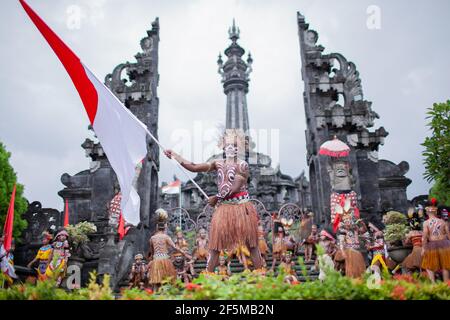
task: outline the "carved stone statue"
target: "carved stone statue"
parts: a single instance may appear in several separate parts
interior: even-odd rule
[[[174,259],[173,264],[176,270],[177,274],[177,279],[181,280],[184,283],[190,283],[195,275],[196,274],[193,265],[193,260],[188,261],[187,262],[185,257],[180,253],[178,252],[174,254]]]
[[[129,277],[129,288],[135,288],[144,289],[145,287],[147,268],[145,261],[144,263],[143,255],[138,253],[135,257],[135,262],[133,263]]]
[[[215,269],[215,274],[222,276],[222,280],[225,280],[229,278],[232,274],[230,267],[231,261],[230,259],[227,263],[227,257],[224,252],[221,252],[220,256],[219,257],[219,264]]]
[[[330,200],[331,222],[333,226],[333,231],[336,232],[339,227],[341,222],[349,215],[353,216],[358,219],[359,217],[359,210],[357,202],[357,196],[356,192],[352,190],[353,186],[353,183],[350,166],[349,162],[345,159],[339,158],[341,159],[332,159],[332,164],[329,168],[330,181],[332,190]]]
[[[333,161],[331,166],[328,167],[330,177],[330,181],[333,191],[337,192],[342,191],[347,191],[353,189],[353,182],[352,178],[350,165],[348,161],[341,159]]]
[[[207,260],[208,256],[208,240],[207,231],[203,228],[199,230],[199,234],[196,240],[196,246],[194,255],[194,259],[197,260]]]

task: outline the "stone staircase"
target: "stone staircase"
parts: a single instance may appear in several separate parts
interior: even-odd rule
[[[304,256],[304,252],[299,252],[299,254],[292,259],[295,263],[294,268],[296,272],[298,280],[301,282],[307,281],[307,277],[310,280],[314,280],[318,278],[319,272],[315,270],[314,265],[314,261],[315,257],[313,257],[313,261],[306,263],[304,262],[303,264],[306,270],[306,278],[302,271],[302,267],[298,263],[298,256]],[[244,271],[244,266],[236,259],[232,259],[230,268],[233,274],[240,273]],[[201,261],[196,261],[194,264],[195,273],[199,274],[206,269],[206,261],[205,260]],[[269,270],[272,266],[272,254],[269,254],[266,258],[266,262],[267,266],[266,269]],[[278,273],[278,268],[280,261],[276,262],[275,272],[276,276]]]

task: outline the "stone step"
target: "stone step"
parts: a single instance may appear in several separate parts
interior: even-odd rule
[[[318,270],[315,270],[315,261],[314,263],[315,256],[311,262],[304,262],[304,268],[306,269],[306,273],[307,279],[303,273],[302,266],[296,264],[294,267],[297,277],[300,282],[304,282],[308,280],[313,280],[317,279],[319,273]],[[232,259],[230,267],[232,273],[235,274],[240,273],[244,271],[244,267],[239,261],[238,259]],[[194,268],[197,274],[201,273],[202,271],[206,269],[206,261],[196,261],[194,264]],[[272,256],[270,253],[266,258],[267,269],[270,269],[272,266]],[[281,261],[277,261],[275,265],[275,276],[279,274],[277,269]],[[298,256],[293,258],[293,261],[297,261]]]

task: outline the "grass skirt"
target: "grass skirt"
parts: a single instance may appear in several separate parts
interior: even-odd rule
[[[258,217],[257,212],[254,206],[250,201],[238,204],[220,204],[215,211],[213,215],[210,228],[209,245],[209,249],[220,251],[223,250],[233,250],[240,245],[243,244],[250,248],[254,248],[258,246]]]
[[[266,241],[263,239],[259,239],[258,242],[259,249],[262,255],[263,253],[263,255],[267,254],[268,250],[268,247]]]
[[[150,262],[148,272],[148,280],[149,284],[162,284],[163,280],[167,280],[168,278],[172,278],[172,280],[176,280],[177,273],[172,262],[169,258],[164,258],[160,259],[155,259]]]
[[[425,251],[422,262],[422,268],[433,271],[444,270],[450,270],[450,240],[441,240],[439,241],[432,241],[428,242],[425,248]]]
[[[198,249],[197,249],[194,256],[195,256],[196,260],[207,260],[209,252],[205,249],[204,248],[200,248]]]
[[[422,247],[420,246],[414,246],[412,251],[405,259],[402,263],[403,267],[409,270],[420,269],[422,264],[422,254],[421,256]]]
[[[366,267],[365,261],[363,256],[362,253],[354,249],[345,249],[345,255],[346,253],[345,262],[345,275],[353,278],[357,278],[361,276],[365,271]]]

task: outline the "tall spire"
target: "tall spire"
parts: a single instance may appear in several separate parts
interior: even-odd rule
[[[227,96],[226,115],[226,128],[239,128],[248,131],[249,127],[249,123],[246,96],[248,92],[249,80],[249,75],[252,71],[252,66],[253,60],[249,52],[246,62],[242,58],[246,51],[236,42],[240,37],[240,30],[236,25],[234,18],[233,23],[228,32],[229,38],[232,42],[228,48],[226,48],[224,52],[227,58],[226,62],[223,61],[220,52],[217,60],[218,66],[218,72],[222,77],[224,92]]]

